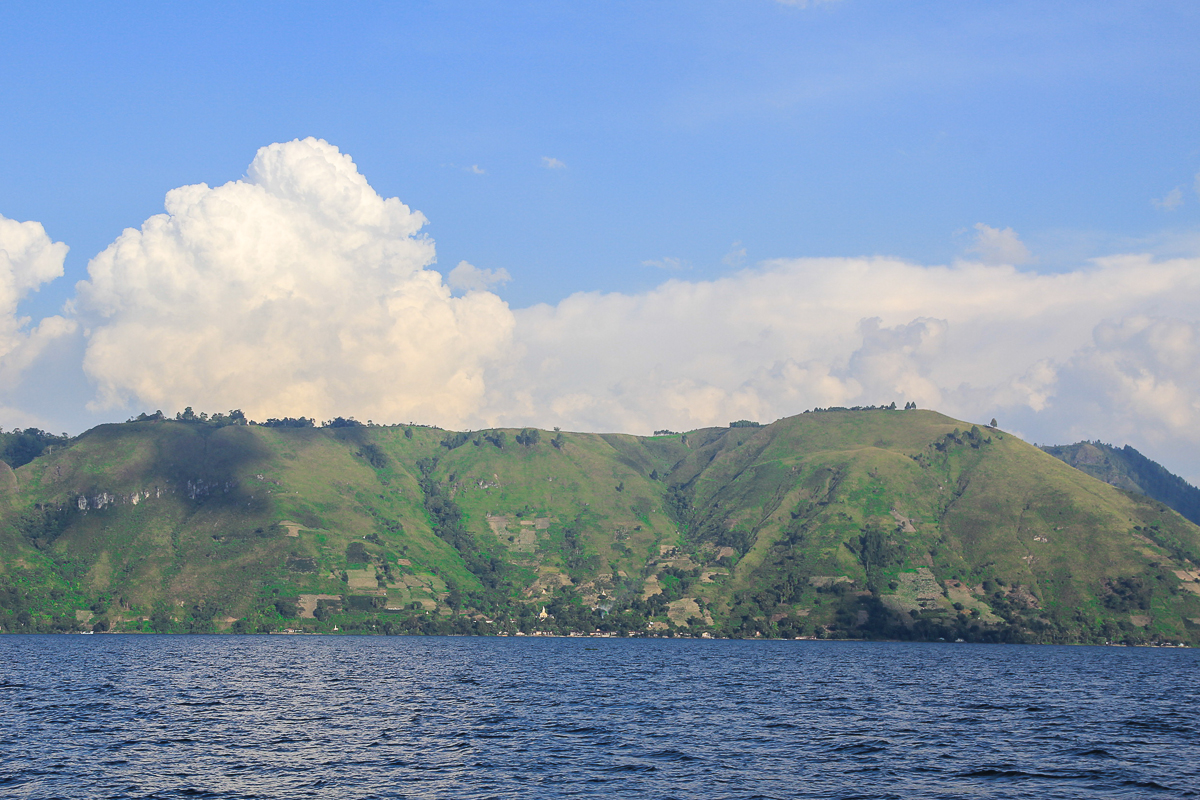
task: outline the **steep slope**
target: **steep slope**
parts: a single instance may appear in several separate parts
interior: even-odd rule
[[[1044,446],[1046,452],[1100,480],[1121,489],[1141,493],[1169,506],[1194,523],[1200,524],[1200,490],[1128,445],[1118,448],[1098,442],[1080,442],[1072,445]]]
[[[731,596],[713,592],[714,603],[729,603],[730,622],[752,630],[765,617],[789,622],[793,630],[827,625],[902,637],[912,633],[953,637],[992,634],[1052,641],[1193,637],[1196,605],[1194,570],[1198,554],[1196,528],[1161,504],[1111,489],[1003,432],[971,427],[930,412],[915,413],[896,426],[890,412],[806,414],[763,429],[739,448],[720,455],[697,480],[691,518],[697,539],[747,552],[730,577]]]
[[[1113,488],[998,430],[973,426],[930,412],[875,409],[808,413],[759,427],[716,428],[652,437],[507,429],[459,433],[418,426],[303,428],[151,421],[102,426],[0,477],[0,627],[6,630],[271,630],[283,628],[431,632],[594,631],[1041,641],[1196,641],[1200,613],[1200,530],[1161,503]]]

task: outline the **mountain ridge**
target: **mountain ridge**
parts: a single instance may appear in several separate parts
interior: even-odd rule
[[[1084,441],[1069,445],[1043,446],[1043,450],[1068,464],[1118,488],[1143,494],[1166,504],[1194,523],[1200,524],[1200,490],[1161,465],[1145,456],[1128,444],[1120,448],[1098,441]]]
[[[16,468],[6,495],[0,474],[0,625],[4,630],[331,631],[458,633],[564,633],[946,639],[1047,642],[1196,642],[1200,623],[1200,529],[1156,500],[1119,491],[1001,430],[962,422],[931,411],[879,409],[812,411],[759,427],[751,424],[645,437],[509,428],[464,433],[411,425],[318,427],[152,419],[100,426]]]

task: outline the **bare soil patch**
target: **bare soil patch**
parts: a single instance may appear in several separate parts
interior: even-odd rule
[[[909,612],[936,608],[944,606],[944,599],[941,588],[931,570],[925,567],[921,567],[914,571],[903,572],[898,575],[898,586],[894,593],[882,596],[881,600],[889,607],[898,611]]]
[[[813,576],[809,578],[809,584],[818,588],[827,588],[840,583],[853,583],[852,579],[845,576]]]
[[[916,533],[917,530],[911,519],[906,517],[900,513],[896,508],[891,509],[891,514],[896,521],[901,525],[902,532],[907,533]]]
[[[341,601],[342,597],[340,595],[318,594],[300,594],[298,600],[298,604],[300,608],[300,618],[310,619],[314,619],[314,613],[317,607],[318,601],[323,600]]]
[[[696,601],[690,597],[671,602],[668,607],[667,617],[678,626],[688,626],[687,620],[692,617],[703,619],[706,624],[712,624],[712,618],[707,614],[702,612]]]
[[[510,519],[506,516],[495,516],[488,514],[486,518],[488,524],[495,536],[504,538],[507,534],[507,526]]]
[[[348,587],[355,590],[370,589],[378,589],[378,581],[374,567],[368,569],[346,570]]]

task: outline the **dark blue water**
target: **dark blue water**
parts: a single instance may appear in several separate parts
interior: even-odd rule
[[[185,637],[101,636],[0,636],[0,796],[19,798],[573,798],[1101,798],[1197,796],[1200,775],[1200,651],[1185,650],[812,642],[334,637]]]

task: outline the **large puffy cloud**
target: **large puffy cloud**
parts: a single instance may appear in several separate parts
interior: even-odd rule
[[[53,242],[39,222],[19,222],[0,215],[0,394],[9,394],[19,382],[21,375],[49,343],[73,330],[73,323],[60,316],[46,317],[30,330],[29,319],[18,316],[18,304],[21,299],[44,284],[62,275],[64,260],[69,248],[64,244]]]
[[[423,419],[451,425],[468,420],[481,404],[485,363],[506,350],[513,326],[512,313],[496,295],[476,290],[456,299],[430,266],[434,257],[433,243],[419,233],[426,220],[394,198],[383,199],[368,184],[349,157],[327,142],[310,138],[261,148],[243,179],[214,188],[202,184],[177,188],[166,196],[166,213],[149,218],[139,230],[129,229],[89,263],[90,280],[78,284],[78,305],[88,342],[83,368],[98,385],[98,407],[241,408],[252,416],[309,415],[324,418],[345,414],[388,420]]]

